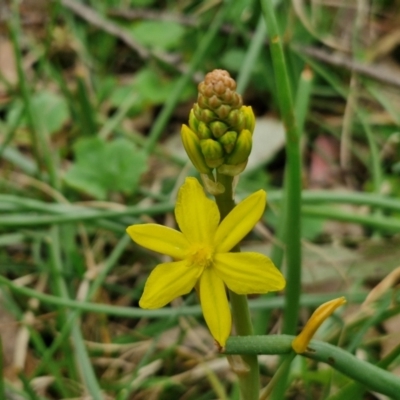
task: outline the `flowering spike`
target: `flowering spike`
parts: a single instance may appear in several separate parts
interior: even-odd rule
[[[186,151],[191,161],[197,170],[203,174],[207,174],[211,173],[211,169],[207,165],[201,151],[200,141],[196,134],[186,125],[182,125],[181,132],[181,138]]]
[[[201,146],[204,162],[211,171],[217,167],[219,173],[234,176],[242,172],[246,165],[252,146],[252,137],[255,119],[251,107],[243,106],[242,97],[236,91],[236,82],[232,79],[227,71],[221,70],[214,70],[206,75],[204,81],[198,85],[198,98],[190,113],[189,120],[189,126],[202,142],[206,140]],[[205,170],[199,170],[202,174]],[[191,159],[196,157],[190,155]]]
[[[310,341],[314,335],[316,331],[321,325],[337,308],[346,303],[346,299],[343,297],[341,297],[327,302],[318,307],[307,322],[305,326],[298,336],[294,339],[292,343],[292,347],[296,353],[300,354],[305,352]]]

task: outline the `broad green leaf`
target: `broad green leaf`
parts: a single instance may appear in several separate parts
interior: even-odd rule
[[[178,47],[185,33],[185,28],[181,25],[177,23],[169,21],[142,21],[135,24],[130,30],[134,38],[143,45],[154,49],[165,50],[171,50]]]
[[[78,190],[91,195],[98,199],[106,199],[109,192],[121,192],[125,194],[132,194],[136,189],[141,175],[146,169],[146,156],[144,152],[137,149],[135,145],[126,139],[118,139],[112,142],[108,142],[96,137],[79,139],[74,147],[75,159],[75,163],[67,172],[65,176],[65,182],[70,186]]]
[[[34,117],[39,127],[44,130],[48,135],[59,131],[68,120],[70,116],[67,103],[64,98],[52,92],[47,91],[42,91],[31,96],[31,101]],[[7,119],[8,124],[13,124],[19,113],[23,107],[23,103],[18,100],[8,114]],[[26,113],[22,118],[20,123],[20,127],[26,127],[28,124]]]

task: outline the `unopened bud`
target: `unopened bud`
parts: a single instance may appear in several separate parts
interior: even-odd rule
[[[213,111],[206,109],[202,109],[200,115],[200,120],[207,124],[217,119],[217,117]]]
[[[197,132],[199,123],[199,121],[196,117],[193,109],[190,110],[189,119],[189,125],[190,129],[194,132]]]
[[[234,109],[230,111],[226,119],[230,126],[235,127],[238,125],[240,113],[240,110]]]
[[[203,109],[208,108],[208,99],[204,96],[200,94],[198,96],[197,102],[199,106]]]
[[[228,130],[228,126],[223,122],[219,121],[214,121],[209,124],[211,131],[214,137],[218,139],[219,138]]]
[[[204,122],[200,121],[200,122],[198,125],[197,134],[200,139],[207,139],[212,138],[212,132]]]
[[[199,103],[195,103],[193,106],[192,110],[193,110],[194,115],[199,122],[201,119],[201,114],[202,110],[198,104]]]
[[[219,138],[219,141],[222,145],[227,153],[230,154],[234,148],[237,138],[237,132],[233,131],[229,131]]]
[[[208,101],[208,104],[211,109],[215,109],[219,107],[221,105],[221,101],[218,97],[214,95],[215,96],[211,96]]]
[[[206,164],[211,168],[215,168],[219,166],[223,163],[224,159],[224,152],[222,147],[220,143],[212,139],[205,139],[200,142],[202,154],[203,154]]]
[[[211,169],[207,165],[203,155],[201,149],[200,141],[197,135],[186,125],[182,125],[181,132],[181,138],[185,149],[191,161],[195,167],[199,172],[203,174],[207,174],[211,173]]]
[[[245,124],[244,129],[248,129],[252,134],[254,132],[255,124],[255,117],[251,106],[242,106],[241,111],[242,111],[242,115],[244,115],[245,119]]]
[[[221,119],[225,119],[228,115],[231,109],[231,107],[227,105],[224,104],[219,107],[219,108],[215,110],[215,112],[218,116]]]
[[[231,165],[241,164],[247,160],[250,154],[252,146],[252,133],[246,129],[241,131],[237,139],[236,144],[232,152],[227,158],[225,163]]]

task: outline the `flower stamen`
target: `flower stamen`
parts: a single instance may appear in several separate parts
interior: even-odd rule
[[[212,266],[213,262],[213,249],[209,246],[202,244],[193,244],[189,251],[190,264],[195,265],[204,269]]]

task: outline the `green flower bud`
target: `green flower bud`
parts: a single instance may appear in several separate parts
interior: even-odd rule
[[[208,103],[208,99],[204,96],[200,94],[198,96],[197,102],[200,108],[205,109],[209,108]]]
[[[232,107],[239,109],[242,107],[243,102],[242,97],[238,94],[236,92],[234,98],[232,102]]]
[[[228,115],[231,109],[231,107],[227,105],[223,104],[219,107],[219,108],[215,110],[215,112],[218,116],[221,119],[225,119]]]
[[[189,126],[192,131],[196,133],[198,130],[198,128],[199,122],[194,113],[194,110],[192,109],[190,110],[189,119]]]
[[[194,115],[199,122],[201,119],[201,114],[202,110],[198,104],[199,103],[195,103],[193,106],[192,110],[193,110]]]
[[[230,111],[230,112],[226,119],[230,126],[235,127],[237,126],[239,121],[240,115],[241,114],[240,110],[234,109]],[[239,129],[238,131],[240,131]]]
[[[202,109],[200,114],[201,116],[200,120],[207,124],[217,119],[217,117],[213,111],[206,109]]]
[[[200,121],[198,125],[197,134],[200,139],[207,139],[212,138],[212,132],[204,122]]]
[[[214,137],[218,139],[219,138],[228,130],[228,124],[227,126],[224,122],[218,121],[214,121],[209,124],[211,131]]]
[[[255,124],[255,117],[251,106],[242,106],[241,111],[245,118],[245,125],[244,129],[246,129],[250,131],[252,133],[254,132]]]
[[[216,96],[214,95],[209,98],[208,103],[210,109],[215,109],[219,107],[222,103],[220,99]]]
[[[200,141],[197,135],[186,125],[182,125],[181,132],[181,138],[185,149],[192,163],[199,172],[205,174],[209,174],[212,170],[207,165],[203,155],[201,149]]]
[[[215,168],[221,165],[224,161],[224,151],[220,143],[212,139],[205,139],[200,142],[202,154],[203,154],[206,164],[211,168]]]
[[[230,155],[226,159],[226,164],[233,165],[240,164],[246,161],[250,154],[252,146],[252,135],[250,131],[244,128],[240,133],[237,139],[236,144],[233,150]]]
[[[222,145],[227,153],[230,154],[235,146],[238,134],[234,131],[229,131],[219,138],[219,141]]]

